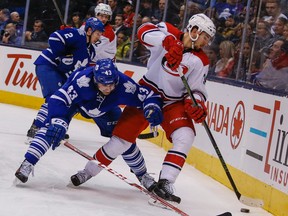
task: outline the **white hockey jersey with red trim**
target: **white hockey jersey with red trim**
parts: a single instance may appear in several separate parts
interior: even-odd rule
[[[115,58],[117,43],[117,41],[115,33],[113,30],[112,26],[110,24],[106,24],[105,26],[105,30],[99,41],[95,44],[93,44],[96,54],[97,55],[93,56],[92,61],[96,62],[98,59],[102,59],[107,58],[113,59]]]
[[[166,59],[164,56],[167,51],[162,46],[162,42],[167,35],[172,34],[178,39],[179,39],[185,34],[169,23],[162,22],[156,25],[150,23],[146,23],[139,27],[138,32],[138,38],[144,46],[145,46],[150,50],[151,54],[147,64],[148,71],[140,81],[141,84],[148,86],[161,95],[164,100],[164,106],[183,99],[188,95],[183,83],[177,71],[172,71],[167,65]],[[184,51],[183,58],[179,68],[181,68],[196,99],[206,100],[207,96],[207,92],[205,86],[205,77],[207,76],[209,64],[209,60],[203,50],[195,51],[190,49]]]
[[[111,25],[107,23],[105,26],[104,32],[100,38],[100,40],[95,44],[93,44],[89,47],[90,61],[93,61],[89,63],[92,64],[96,62],[97,60],[106,58],[115,59],[116,50],[117,44],[117,39],[114,31]],[[83,30],[85,29],[85,23],[83,23],[83,25],[79,28]]]

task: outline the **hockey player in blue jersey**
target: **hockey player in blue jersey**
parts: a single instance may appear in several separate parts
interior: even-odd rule
[[[79,68],[88,66],[90,59],[90,53],[96,53],[92,51],[95,47],[91,45],[98,41],[104,31],[104,26],[102,22],[96,18],[89,18],[86,23],[84,31],[80,29],[72,28],[68,28],[56,31],[49,36],[49,47],[41,52],[41,54],[34,63],[36,66],[36,74],[40,84],[43,96],[45,98],[45,102],[41,107],[31,127],[27,132],[28,142],[33,138],[38,129],[42,127],[47,115],[47,99],[58,89],[63,85],[72,72]]]
[[[71,119],[75,114],[80,112],[83,116],[93,119],[100,128],[101,134],[106,136],[111,137],[114,126],[113,122],[117,122],[121,114],[121,110],[118,109],[118,105],[127,105],[136,107],[142,110],[144,115],[151,126],[156,126],[162,122],[162,114],[161,109],[162,103],[160,97],[148,88],[140,86],[132,79],[117,70],[116,64],[110,59],[97,60],[95,67],[89,67],[83,70],[77,71],[71,75],[65,84],[51,96],[48,102],[48,116],[43,127],[37,132],[28,149],[25,155],[25,159],[14,175],[24,183],[28,180],[28,176],[32,172],[35,165],[43,155],[47,152],[50,147],[54,150],[58,147],[60,142],[64,137]],[[94,155],[95,159],[108,166],[120,153],[125,160],[125,155],[130,158],[128,164],[143,186],[151,191],[156,184],[153,178],[147,172],[144,159],[136,144],[131,145],[123,142],[113,149],[106,144],[97,152],[102,152]],[[93,173],[80,171],[80,172],[70,178],[72,182],[76,187],[86,181],[93,176]]]

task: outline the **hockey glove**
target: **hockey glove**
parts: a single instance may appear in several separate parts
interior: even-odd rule
[[[182,60],[184,47],[182,41],[181,41],[177,39],[173,36],[171,35],[169,35],[165,37],[162,43],[162,46],[168,51],[165,55],[168,65],[172,70],[176,70],[179,66]]]
[[[162,123],[163,119],[163,117],[161,109],[158,105],[153,103],[150,103],[145,106],[143,112],[144,110],[144,115],[146,119],[147,119],[150,124],[150,126],[156,126]]]
[[[68,128],[68,125],[66,121],[62,119],[58,118],[53,118],[47,130],[46,135],[46,140],[51,146],[52,144],[52,150],[54,150],[60,145],[60,141],[64,139],[66,133]]]
[[[186,98],[184,102],[184,107],[185,111],[191,119],[193,119],[195,123],[202,123],[205,119],[207,115],[207,109],[204,103],[204,101],[196,100],[197,101],[197,105],[194,105],[191,99],[190,98]]]

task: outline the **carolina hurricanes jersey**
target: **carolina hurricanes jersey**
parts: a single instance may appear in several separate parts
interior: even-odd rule
[[[107,58],[114,59],[115,57],[116,52],[117,42],[116,36],[111,25],[107,23],[108,24],[105,24],[104,32],[100,38],[101,39],[95,43],[97,44],[93,44],[87,49],[89,49],[90,59],[92,62],[92,64],[96,62],[97,60]],[[83,30],[85,29],[85,23],[83,23],[83,25],[79,28]]]
[[[94,63],[95,62],[100,59],[108,58],[113,59],[115,58],[117,43],[116,45],[117,39],[116,41],[116,36],[111,25],[110,24],[106,24],[105,26],[105,30],[101,37],[100,36],[100,40],[95,43],[97,44],[93,44],[93,46],[95,53],[93,53],[90,50],[91,59]]]
[[[164,101],[164,106],[172,103],[176,101],[183,100],[188,94],[180,77],[177,71],[172,71],[167,65],[166,59],[164,56],[167,52],[162,46],[162,42],[167,35],[172,34],[178,39],[182,38],[184,33],[169,23],[162,22],[156,25],[150,23],[146,23],[139,27],[138,32],[138,37],[142,44],[146,46],[150,50],[151,54],[147,64],[148,71],[140,81],[140,84],[148,86],[161,95]],[[184,51],[182,61],[178,70],[182,70],[187,80],[191,90],[196,99],[206,100],[207,96],[207,92],[205,86],[205,78],[208,72],[209,62],[208,58],[202,50],[197,51],[190,49]]]

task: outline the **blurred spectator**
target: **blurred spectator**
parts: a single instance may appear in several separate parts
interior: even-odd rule
[[[204,47],[203,50],[206,54],[208,56],[209,62],[209,66],[208,75],[210,75],[214,76],[215,74],[215,70],[216,64],[218,60],[218,58],[219,50],[218,45],[212,44],[212,45]]]
[[[23,39],[21,39],[22,37],[17,35],[16,25],[13,23],[8,23],[5,28],[4,31],[5,29],[5,31],[2,38],[2,43],[9,44],[17,45],[21,45],[21,40]]]
[[[47,42],[48,40],[48,36],[45,31],[44,28],[44,23],[40,20],[35,20],[34,23],[33,27],[33,31],[26,31],[25,34],[25,41],[28,42]]]
[[[262,70],[256,77],[255,82],[256,85],[261,86],[268,88],[275,89],[283,91],[288,92],[288,42],[283,40],[276,40],[271,47],[269,51],[268,57]]]
[[[124,21],[124,25],[129,28],[133,27],[134,16],[135,14],[133,10],[135,9],[133,9],[134,5],[133,7],[133,2],[130,0],[129,0],[125,2],[123,6],[123,13]]]
[[[88,10],[83,21],[84,22],[91,17],[95,17],[95,6],[91,6]]]
[[[181,5],[180,8],[179,14],[178,14],[180,21],[178,27],[178,29],[182,30],[182,27],[184,30],[185,25],[184,27],[185,23],[184,17],[185,9],[185,5]]]
[[[255,40],[255,49],[258,50],[259,50],[270,45],[270,41],[272,37],[272,35],[269,30],[269,24],[263,20],[261,19],[260,19],[256,26]]]
[[[284,26],[283,34],[283,38],[287,41],[288,41],[288,24],[287,22]]]
[[[115,19],[118,14],[123,14],[123,11],[121,5],[119,3],[122,1],[114,0],[108,0],[108,4],[111,8],[112,12],[112,18],[110,22],[111,25],[114,25],[115,23]]]
[[[5,8],[3,9],[1,9],[0,12],[0,27],[1,35],[3,35],[5,27],[6,27],[6,25],[10,20],[10,13],[9,9]]]
[[[165,8],[165,4],[166,0],[159,0],[158,7],[159,8],[155,9],[153,13],[151,18],[153,23],[155,24],[161,22],[163,20],[164,10]]]
[[[229,78],[233,75],[232,74],[234,68],[235,62],[234,56],[235,52],[235,46],[233,42],[226,40],[224,41],[222,41],[219,46],[219,52],[220,58],[217,62],[216,64],[215,71],[216,76],[221,77],[225,77]]]
[[[12,12],[11,11],[10,17],[10,21],[15,24],[16,28],[16,31],[17,35],[22,36],[23,32],[23,22],[20,17],[19,13],[16,11]]]
[[[142,0],[140,6],[139,15],[140,13],[142,17],[148,16],[146,17],[152,17],[153,13],[152,5],[152,1],[150,0]]]
[[[244,6],[242,2],[243,1],[237,0],[227,0],[224,2],[220,1],[220,3],[218,0],[214,7],[215,9],[215,15],[214,15],[216,18],[217,19],[224,17],[223,18],[227,17],[231,15],[235,17],[236,16],[237,16],[241,13],[242,13]]]
[[[241,41],[242,37],[242,36],[244,33],[245,24],[243,23],[239,23],[234,29],[234,31],[230,36],[225,39],[227,39],[231,41],[235,44],[237,44]],[[252,32],[253,34],[252,28],[250,24],[247,24],[246,31],[246,41],[252,41],[253,37],[252,39]]]
[[[70,26],[76,28],[80,28],[82,26],[83,22],[82,14],[79,12],[74,12],[72,15],[71,22]]]
[[[234,17],[231,15],[225,18],[221,18],[220,20],[221,20],[223,24],[218,28],[217,27],[218,32],[220,32],[224,38],[230,38],[235,32],[234,30],[236,26],[236,23]]]
[[[267,13],[267,15],[263,17],[264,21],[265,21],[269,24],[271,28],[270,30],[273,36],[274,34],[274,24],[276,20],[280,17],[287,19],[287,17],[281,12],[281,8],[280,1],[278,0],[267,0],[265,4],[265,9]]]
[[[146,16],[145,15],[142,19],[142,23],[141,21],[142,25],[144,23],[151,22],[152,21],[150,17]]]
[[[132,61],[135,62],[140,63],[144,65],[146,65],[148,60],[150,56],[150,51],[137,39],[134,43],[132,55]]]
[[[119,60],[123,60],[129,53],[127,55],[127,53],[130,49],[131,43],[128,35],[123,31],[119,31],[117,35],[117,44],[116,59]]]
[[[236,45],[236,50],[234,56],[235,64],[234,69],[232,73],[231,78],[236,78],[239,80],[246,81],[247,75],[249,71],[250,61],[254,61],[254,58],[252,57],[251,56],[252,45],[247,40],[244,44],[243,48],[242,53],[241,61],[239,63],[239,57],[241,45],[242,45],[241,42]],[[252,73],[254,72],[255,68],[254,69],[255,64],[252,64],[253,68],[251,68]],[[238,64],[240,64],[239,66],[238,68]],[[236,70],[240,69],[239,70],[239,71]]]
[[[285,24],[288,22],[287,19],[284,18],[284,17],[281,17],[277,18],[275,22],[273,27],[274,35],[273,34],[274,38],[278,38],[283,36],[284,28]]]
[[[117,35],[119,31],[128,31],[128,28],[124,26],[124,18],[122,14],[117,14],[115,18],[115,25],[114,23],[113,29],[116,35]]]

